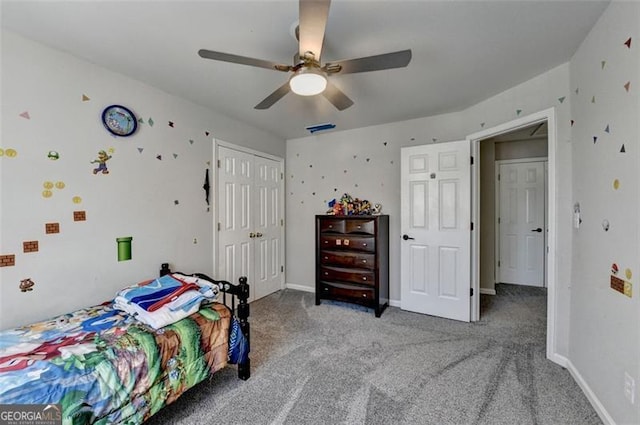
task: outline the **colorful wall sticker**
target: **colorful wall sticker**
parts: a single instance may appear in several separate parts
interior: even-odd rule
[[[78,196],[74,196],[72,199],[72,202],[75,204],[80,204],[82,202],[82,198]]]
[[[147,122],[148,122],[149,126],[151,126],[151,128],[154,124],[154,120],[150,117]]]
[[[558,98],[559,103],[561,103],[562,104],[566,98],[566,96],[561,96],[563,97]]]
[[[632,38],[630,37],[625,41],[624,45],[626,45],[630,50],[631,46]]]
[[[132,237],[121,237],[116,239],[117,245],[118,261],[124,261],[131,260],[132,256]]]
[[[48,234],[55,234],[60,233],[60,224],[58,223],[46,223],[45,226],[45,233]]]
[[[13,254],[6,254],[4,255],[0,255],[0,267],[6,267],[15,266],[15,255]]]
[[[610,228],[610,224],[608,220],[606,219],[605,218],[602,222],[602,227],[605,232],[607,232]]]
[[[18,115],[21,117],[26,119],[30,119],[30,115],[28,111],[25,111]]]
[[[157,154],[156,159],[161,160],[162,160],[162,155],[158,155]]]
[[[51,160],[58,160],[60,157],[59,153],[56,151],[49,151],[47,155],[47,157]]]
[[[174,127],[174,122],[170,121],[168,123],[169,127],[175,128]]]
[[[113,157],[107,154],[107,152],[101,149],[96,156],[98,157],[90,162],[92,164],[98,164],[97,168],[92,169],[94,175],[99,173],[105,174],[109,174],[109,172],[106,164],[108,160],[109,160]]]
[[[623,143],[622,145],[619,152],[622,153],[626,153],[625,145]]]
[[[613,182],[613,188],[616,190],[618,190],[620,186],[620,181],[617,179],[616,178]]]
[[[86,211],[74,211],[73,214],[73,219],[75,222],[80,221],[86,221]]]
[[[17,156],[17,152],[15,149],[9,148],[4,150],[0,149],[0,156],[5,156],[9,158],[13,158]]]
[[[64,189],[66,187],[65,183],[61,181],[59,181],[55,183],[56,190],[57,189],[61,190]]]
[[[89,101],[90,99],[86,94],[82,94],[81,100],[84,102]]]
[[[632,272],[630,268],[626,268],[625,271],[625,277],[629,280],[633,279],[632,278]]]
[[[38,252],[39,250],[39,243],[36,239],[36,241],[24,241],[23,244],[23,252],[26,253]]]
[[[28,278],[20,280],[19,287],[20,291],[24,293],[25,292],[32,291],[35,284],[35,282],[33,282],[31,278]]]
[[[45,198],[51,198],[53,194],[54,193],[50,190],[46,189],[42,191],[42,197]]]
[[[624,87],[627,93],[628,92],[630,91],[630,81],[626,82],[624,85]]]

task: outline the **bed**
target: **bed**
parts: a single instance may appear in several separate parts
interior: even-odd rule
[[[203,381],[230,363],[238,363],[238,378],[245,380],[250,378],[248,304],[249,285],[243,277],[237,285],[198,274],[189,275],[216,286],[220,292],[216,298],[222,302],[204,302],[190,315],[174,323],[155,329],[126,312],[116,309],[113,301],[82,309],[41,322],[0,332],[0,404],[54,404],[61,410],[62,424],[139,424],[176,399],[188,389]]]

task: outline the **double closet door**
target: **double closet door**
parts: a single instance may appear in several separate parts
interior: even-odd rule
[[[217,211],[216,276],[235,283],[240,276],[246,276],[251,287],[250,300],[256,300],[281,289],[284,283],[283,190],[283,163],[282,159],[234,148],[225,144],[216,143],[217,168]]]

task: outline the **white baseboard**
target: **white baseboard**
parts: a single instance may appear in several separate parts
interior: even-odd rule
[[[401,307],[401,301],[399,300],[395,300],[389,299],[389,306],[394,307]]]
[[[576,368],[569,359],[564,358],[567,370],[569,371],[573,378],[578,384],[597,413],[605,425],[616,425],[615,421],[614,421],[600,401]],[[558,354],[555,355],[562,358]]]
[[[315,293],[315,287],[312,287],[304,285],[290,283],[286,283],[285,285],[286,289],[290,289],[302,291]]]
[[[496,293],[495,289],[487,288],[480,288],[479,290],[480,294],[492,295],[496,295]]]

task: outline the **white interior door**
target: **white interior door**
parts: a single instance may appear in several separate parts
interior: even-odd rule
[[[470,141],[461,141],[405,148],[401,152],[401,229],[404,241],[401,246],[401,309],[464,321],[470,321],[470,208],[471,204],[470,181]]]
[[[250,300],[254,300],[281,289],[284,280],[282,202],[282,162],[219,145],[217,149],[218,166],[217,183],[218,192],[217,259],[217,268],[216,275],[231,282],[237,282],[239,277],[246,276],[250,285]]]
[[[283,261],[281,257],[281,245],[282,215],[280,211],[281,185],[282,170],[279,162],[266,158],[255,156],[255,180],[254,178],[256,212],[253,227],[255,235],[254,241],[256,265],[253,281],[255,285],[254,297],[257,299],[272,293],[280,289],[283,281]]]
[[[498,247],[497,282],[505,283],[534,286],[544,286],[545,240],[546,231],[545,214],[545,163],[542,161],[530,162],[500,163],[498,167],[498,230],[499,234]]]
[[[218,150],[218,176],[217,180],[218,194],[218,260],[217,274],[219,278],[235,283],[240,276],[247,276],[249,281],[253,281],[253,253],[251,247],[250,233],[252,229],[252,219],[251,214],[252,208],[253,174],[253,155],[221,147]]]

